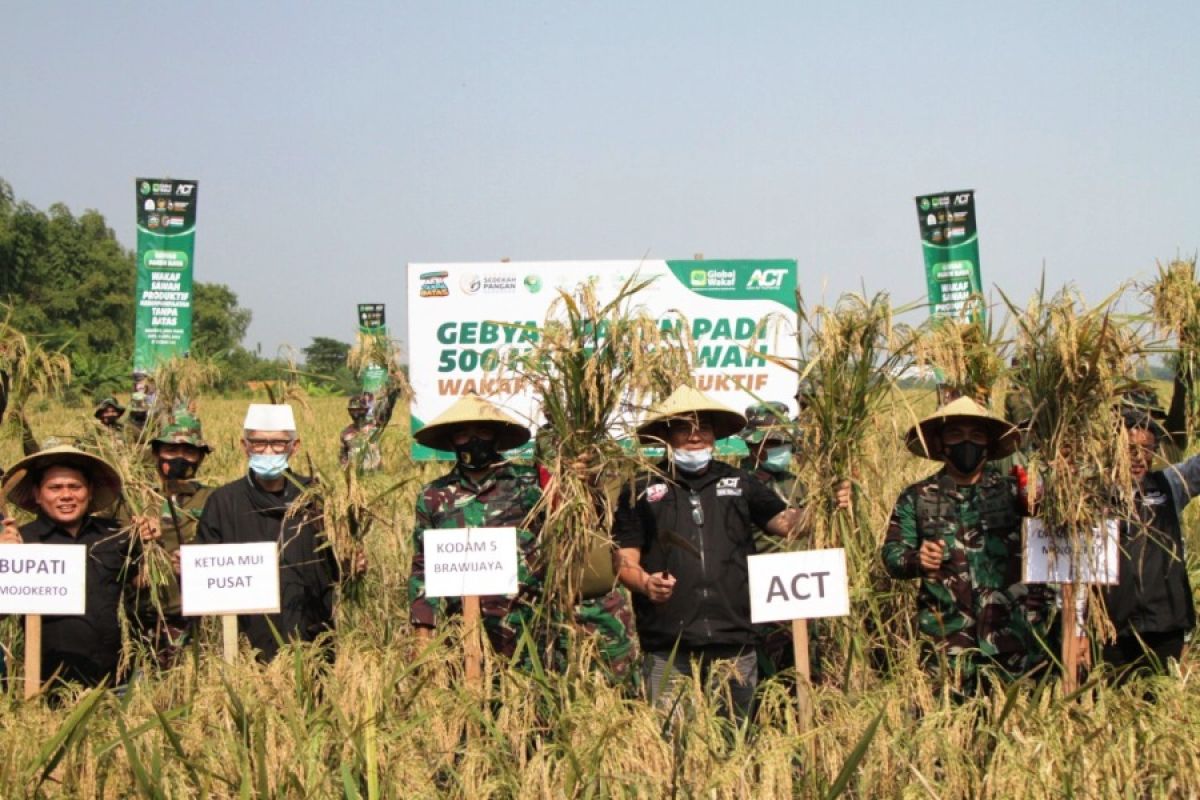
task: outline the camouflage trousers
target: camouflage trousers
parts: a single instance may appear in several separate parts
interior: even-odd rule
[[[937,685],[949,687],[956,700],[963,700],[980,692],[989,693],[997,684],[1006,685],[1027,675],[1041,674],[1046,664],[1024,652],[1011,652],[989,655],[976,650],[951,650],[927,642],[923,647],[922,662],[926,672]]]
[[[576,608],[574,623],[575,630],[594,647],[594,667],[602,672],[613,685],[636,691],[639,681],[638,656],[631,602],[627,590],[620,587],[601,597],[583,601]]]

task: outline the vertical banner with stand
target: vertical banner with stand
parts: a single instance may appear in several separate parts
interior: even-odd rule
[[[982,292],[974,197],[973,189],[919,196],[916,200],[925,266],[930,315],[936,317],[956,317],[961,315],[970,297]]]
[[[161,362],[174,356],[188,354],[191,349],[193,264],[198,186],[195,180],[152,179],[140,178],[136,180],[137,211],[137,252],[136,271],[134,373],[148,374]]]

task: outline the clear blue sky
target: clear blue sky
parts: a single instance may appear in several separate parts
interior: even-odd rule
[[[983,280],[1024,300],[1045,267],[1049,285],[1073,281],[1094,301],[1128,277],[1151,275],[1155,261],[1200,248],[1200,3],[591,3],[78,3],[5,1],[0,15],[0,173],[26,201],[101,210],[127,247],[134,243],[133,177],[169,175],[201,181],[196,260],[197,279],[227,283],[254,315],[247,346],[306,345],[313,335],[352,338],[356,302],[384,301],[394,328],[402,332],[405,264],[410,261],[588,258],[796,257],[803,289],[817,297],[864,286],[912,301],[924,293],[914,194],[976,188]]]

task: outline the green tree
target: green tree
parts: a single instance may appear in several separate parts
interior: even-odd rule
[[[311,344],[303,349],[306,371],[332,377],[339,369],[345,369],[351,345],[329,337],[314,337]]]
[[[199,355],[213,357],[228,355],[241,344],[252,318],[250,310],[239,307],[237,295],[225,284],[194,282],[193,287],[193,317],[192,350]]]

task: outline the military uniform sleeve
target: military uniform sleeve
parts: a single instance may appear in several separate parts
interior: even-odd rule
[[[618,502],[614,515],[612,537],[618,548],[635,548],[642,549],[645,544],[645,531],[638,510],[634,492],[628,487],[624,487],[619,495]]]
[[[433,599],[425,597],[425,565],[423,544],[425,530],[435,526],[428,509],[424,490],[418,499],[415,511],[416,518],[413,533],[412,565],[408,585],[408,597],[410,605],[410,621],[413,626],[429,628],[435,627],[440,605],[438,598]]]
[[[208,496],[204,503],[203,509],[196,527],[196,542],[200,544],[218,544],[224,542],[224,536],[220,496],[214,493]]]
[[[921,576],[919,557],[919,534],[917,526],[915,500],[911,492],[907,491],[900,495],[891,515],[881,554],[884,567],[891,577],[902,579],[913,579]]]
[[[788,508],[787,504],[776,492],[754,476],[747,474],[745,478],[745,492],[752,520],[758,528],[765,530],[770,520]]]

